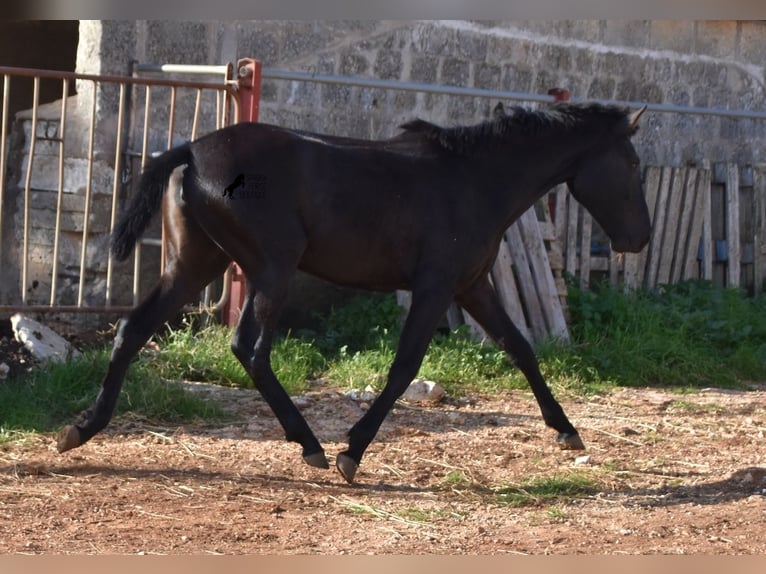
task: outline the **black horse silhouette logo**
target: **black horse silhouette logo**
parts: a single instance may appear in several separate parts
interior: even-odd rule
[[[240,187],[243,187],[245,183],[245,179],[244,174],[239,174],[230,185],[225,188],[223,192],[223,197],[226,197],[228,194],[228,197],[233,198],[233,192]]]

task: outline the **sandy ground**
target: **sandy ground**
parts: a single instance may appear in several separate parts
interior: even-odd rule
[[[130,414],[114,420],[107,430],[79,449],[60,455],[55,451],[53,435],[36,436],[0,445],[0,553],[165,554],[658,554],[766,554],[766,390],[734,392],[711,389],[682,395],[651,389],[622,390],[587,400],[565,397],[561,401],[586,443],[586,452],[561,452],[554,444],[555,433],[544,426],[530,394],[517,391],[502,399],[481,397],[432,405],[396,405],[367,454],[352,487],[333,469],[324,472],[301,463],[299,446],[284,441],[280,426],[254,391],[194,385],[195,390],[219,399],[235,418],[224,424],[160,428]],[[297,402],[331,458],[345,447],[345,433],[368,406],[329,388],[302,395]],[[534,489],[533,479],[571,481],[585,480],[574,492],[551,499]],[[513,487],[527,489],[521,506],[509,505],[503,494]]]

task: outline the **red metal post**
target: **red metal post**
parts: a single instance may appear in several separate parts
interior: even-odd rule
[[[569,101],[570,95],[569,91],[565,89],[561,88],[553,88],[548,90],[548,95],[553,96],[555,102],[564,102]]]
[[[237,61],[237,75],[239,110],[239,122],[258,122],[259,107],[261,91],[261,73],[262,67],[261,62],[252,58],[244,58]],[[232,262],[230,277],[230,295],[224,306],[222,321],[228,326],[233,326],[237,324],[245,296],[245,278],[239,266]]]

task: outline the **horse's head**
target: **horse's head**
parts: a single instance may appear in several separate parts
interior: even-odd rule
[[[569,188],[574,197],[590,212],[611,240],[612,249],[619,252],[638,252],[648,243],[650,236],[650,218],[642,187],[639,159],[630,139],[638,128],[638,121],[646,107],[625,116],[627,122],[608,138],[584,155],[577,165],[574,176],[568,181]]]

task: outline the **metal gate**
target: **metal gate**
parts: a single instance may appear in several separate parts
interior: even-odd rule
[[[17,311],[71,313],[124,313],[135,305],[155,283],[163,265],[160,217],[137,246],[132,262],[116,263],[108,252],[108,241],[122,203],[132,194],[139,175],[148,158],[183,141],[190,140],[239,120],[243,108],[248,120],[257,117],[259,85],[257,74],[259,63],[246,58],[235,66],[156,66],[134,63],[132,76],[102,76],[41,70],[0,67],[3,94],[0,158],[0,315]],[[15,85],[32,81],[34,88],[29,108],[10,116],[8,102]],[[225,305],[229,282],[219,280],[201,295],[200,304],[216,310]],[[62,98],[49,104],[39,102],[40,82],[59,84]],[[186,79],[190,76],[213,76],[213,80]],[[168,79],[167,74],[182,75],[184,79]],[[72,85],[76,86],[76,95],[70,96]]]

